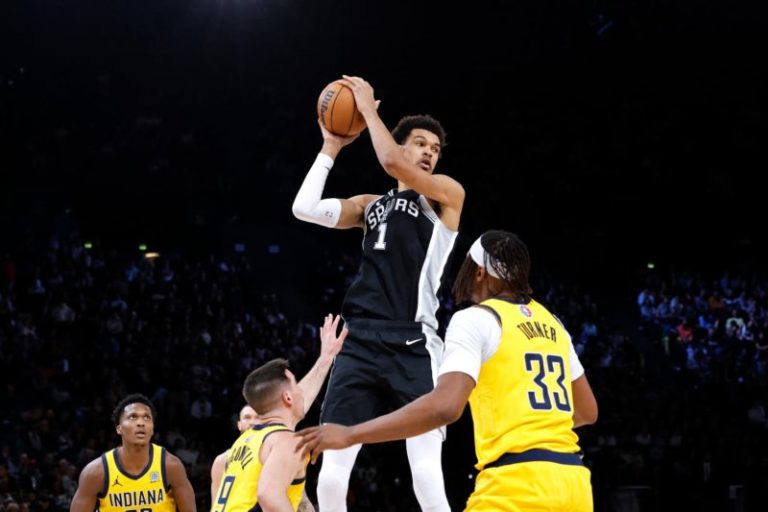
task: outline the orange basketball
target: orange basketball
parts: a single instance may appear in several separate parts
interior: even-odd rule
[[[334,81],[324,88],[319,97],[317,107],[318,115],[324,127],[329,131],[340,136],[351,136],[360,133],[366,126],[365,120],[356,107],[354,96],[351,90],[338,81]]]

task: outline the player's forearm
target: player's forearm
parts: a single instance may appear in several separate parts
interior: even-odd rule
[[[341,202],[337,199],[322,199],[323,192],[326,180],[334,162],[333,157],[321,152],[317,157],[307,174],[294,200],[292,211],[295,217],[302,221],[314,223],[327,227],[336,227],[342,210]]]
[[[430,431],[456,421],[460,415],[458,414],[442,400],[434,391],[425,395],[406,406],[391,413],[352,427],[350,432],[353,442],[350,444],[367,444],[385,442],[410,438]]]
[[[320,153],[326,155],[335,161],[343,146],[338,144],[325,141],[321,149]]]
[[[379,116],[377,112],[373,110],[374,111],[362,113],[365,118],[377,158],[388,174],[397,180],[402,178],[398,164],[403,158],[401,149],[392,136],[388,129]]]
[[[322,355],[318,359],[315,364],[305,376],[297,385],[301,388],[304,394],[305,402],[305,414],[308,412],[317,396],[328,374],[333,362],[333,357]]]

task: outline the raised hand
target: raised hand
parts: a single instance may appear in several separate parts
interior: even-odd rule
[[[320,329],[320,338],[321,342],[320,355],[321,358],[333,358],[338,354],[348,333],[347,327],[342,328],[341,333],[337,336],[336,334],[339,322],[341,318],[340,315],[333,316],[332,314],[327,314],[323,325]]]
[[[337,135],[327,130],[323,125],[322,121],[318,118],[318,123],[320,127],[324,141],[324,144],[332,146],[339,150],[347,145],[348,145],[358,138],[360,134],[359,133],[354,135],[345,137]]]
[[[344,77],[341,81],[343,84],[351,89],[354,95],[357,107],[361,114],[364,116],[377,110],[379,102],[374,97],[374,91],[371,85],[362,78],[348,75],[341,75]]]

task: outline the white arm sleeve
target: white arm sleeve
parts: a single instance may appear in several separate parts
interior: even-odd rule
[[[553,315],[560,325],[565,330],[568,337],[569,349],[569,361],[571,372],[571,381],[574,381],[583,375],[585,371],[579,359],[572,342],[572,337],[563,324],[557,316]]]
[[[459,372],[467,374],[477,382],[480,370],[481,364],[489,359],[497,350],[501,337],[501,328],[493,314],[483,308],[471,307],[454,314],[448,326],[445,337],[445,356],[438,373],[440,375],[451,372]]]
[[[582,376],[585,372],[585,371],[576,353],[573,345],[569,339],[570,348],[569,351],[569,358],[571,373],[571,382]]]
[[[332,228],[337,225],[342,208],[340,199],[321,199],[326,180],[334,161],[327,155],[320,153],[307,174],[297,194],[292,207],[293,214],[297,219]]]

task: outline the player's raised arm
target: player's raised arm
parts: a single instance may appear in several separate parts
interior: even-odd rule
[[[308,412],[317,396],[333,363],[335,357],[340,351],[348,332],[344,327],[339,334],[336,335],[341,315],[334,316],[329,314],[325,317],[324,324],[320,329],[321,349],[320,354],[315,364],[305,376],[297,385],[302,388],[304,395],[304,414]]]
[[[330,198],[322,198],[326,180],[335,160],[342,148],[355,140],[358,135],[343,137],[332,134],[319,123],[323,135],[324,141],[321,151],[306,176],[297,194],[292,207],[293,214],[297,219],[331,228],[342,229],[357,227],[363,227],[363,220],[365,208],[370,202],[376,199],[376,195],[367,194],[354,196],[348,199]]]
[[[442,148],[439,140],[435,140],[423,134],[413,134],[413,142],[417,147],[421,157],[417,163],[410,162],[403,152],[403,147],[396,142],[378,114],[372,87],[363,78],[344,76],[343,83],[353,91],[358,109],[366,121],[377,157],[387,173],[410,188],[440,204],[443,209],[450,210],[447,224],[454,229],[458,229],[458,222],[466,193],[461,184],[449,176],[432,173]]]

